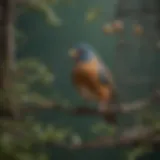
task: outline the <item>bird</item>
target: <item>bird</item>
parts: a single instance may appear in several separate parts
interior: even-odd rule
[[[105,65],[99,57],[98,58],[97,52],[90,44],[84,43],[79,43],[70,48],[69,51],[69,55],[74,61],[75,62],[73,68],[71,72],[71,80],[73,85],[81,96],[86,100],[90,101],[95,102],[98,104],[98,112],[105,116],[104,117],[107,122],[114,124],[118,123],[117,122],[116,114],[112,112],[113,113],[109,112],[111,104],[116,103],[118,104],[118,96],[111,72],[110,72],[109,68]]]

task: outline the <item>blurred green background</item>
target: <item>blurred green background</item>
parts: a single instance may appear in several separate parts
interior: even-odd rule
[[[72,62],[68,55],[67,51],[74,43],[81,42],[85,42],[90,44],[95,47],[99,54],[110,68],[114,75],[120,97],[122,101],[131,101],[149,96],[152,90],[160,80],[159,63],[160,55],[158,49],[156,48],[157,38],[157,30],[155,27],[155,23],[158,18],[154,15],[147,15],[140,18],[136,15],[136,19],[145,27],[145,35],[142,37],[133,36],[132,31],[132,25],[134,22],[135,18],[129,14],[123,17],[125,24],[125,31],[123,37],[125,44],[123,45],[117,50],[117,45],[120,40],[120,36],[115,34],[107,36],[102,32],[102,26],[106,23],[111,21],[115,18],[117,10],[117,0],[100,0],[98,1],[94,0],[90,1],[83,0],[75,2],[67,4],[69,5],[63,4],[54,8],[63,21],[63,25],[60,27],[54,28],[43,21],[41,16],[33,12],[26,13],[18,18],[17,23],[18,28],[25,33],[27,42],[18,48],[17,55],[18,58],[35,57],[43,62],[55,74],[55,81],[52,87],[45,89],[42,86],[38,88],[35,87],[38,91],[43,92],[47,96],[53,95],[55,101],[69,100],[75,108],[77,103],[78,104],[84,103],[82,99],[77,94],[70,81],[70,74],[72,66]],[[83,140],[88,140],[94,138],[93,134],[90,130],[91,125],[97,122],[102,122],[102,118],[85,116],[81,117],[75,117],[54,111],[37,109],[37,111],[32,114],[45,123],[51,123],[61,126],[67,126],[72,127],[74,131],[82,136]],[[50,152],[54,159],[99,159],[101,160],[106,159],[125,159],[124,153],[126,149],[108,149],[104,148],[96,149],[87,149],[73,152],[59,148],[50,148]],[[102,14],[96,20],[91,23],[85,23],[84,18],[86,11],[91,7],[96,7],[103,10]],[[129,0],[124,7],[132,9],[137,8],[141,8],[140,0]],[[155,154],[150,156],[145,157],[145,159],[156,159],[160,158]],[[149,7],[155,7],[151,1],[146,1]],[[128,120],[126,125],[130,125],[129,120]]]

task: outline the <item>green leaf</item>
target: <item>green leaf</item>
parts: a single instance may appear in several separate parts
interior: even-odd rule
[[[140,147],[136,148],[128,154],[128,160],[135,160],[140,156],[147,152],[151,151],[151,149],[146,147]]]
[[[20,80],[22,81],[30,84],[37,83],[37,82],[42,84],[45,85],[49,85],[53,83],[54,79],[54,77],[51,71],[49,71],[49,69],[43,64],[36,59],[32,58],[27,58],[29,59],[24,59],[19,61],[17,65],[18,70],[21,70],[23,72],[23,76],[20,76],[21,79]]]
[[[50,6],[55,4],[56,2],[52,0],[53,1],[45,0],[29,0],[27,4],[29,4],[24,6],[25,7],[27,7],[29,9],[35,10],[35,11],[43,13],[43,14],[45,17],[46,21],[50,24],[55,27],[63,25],[62,24],[62,23],[60,19],[56,14],[52,8]]]
[[[5,148],[6,151],[9,151],[13,149],[15,147],[11,144],[13,143],[13,139],[11,135],[10,134],[6,132],[7,133],[3,133],[0,138],[0,145],[4,148]]]
[[[92,127],[92,132],[96,133],[96,134],[100,133],[104,134],[104,133],[108,135],[114,135],[114,134],[116,130],[116,128],[111,125],[104,123],[96,123],[98,124],[94,124]]]
[[[16,153],[15,156],[18,160],[34,160],[35,159],[33,155],[26,153],[21,153],[23,152],[19,153]]]
[[[39,160],[48,160],[48,156],[45,154],[41,154],[38,159]]]

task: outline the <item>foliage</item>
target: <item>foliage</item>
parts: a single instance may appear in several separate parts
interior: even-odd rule
[[[20,9],[30,10],[35,11],[39,13],[42,13],[43,14],[45,19],[47,20],[45,21],[55,27],[60,26],[62,25],[62,21],[57,15],[53,8],[54,6],[60,2],[60,0],[28,0],[26,1],[24,2],[26,3],[20,3],[21,5],[20,4]]]
[[[136,117],[136,124],[134,125],[141,126],[148,126],[152,128],[154,130],[152,131],[159,132],[160,130],[160,119],[158,115],[158,113],[154,112],[153,109],[149,109],[154,106],[147,106],[150,108],[148,108],[144,111],[138,113]],[[147,142],[145,143],[141,143],[139,146],[132,149],[127,153],[127,156],[129,160],[135,160],[139,157],[145,155],[145,154],[153,151],[153,146],[149,144]],[[156,107],[155,105],[154,107]]]
[[[111,136],[115,135],[116,132],[116,128],[108,124],[107,126],[106,123],[97,123],[93,125],[92,128],[92,132],[96,134],[101,134]]]
[[[39,84],[45,86],[51,85],[53,83],[54,77],[51,71],[43,64],[36,59],[34,58],[26,58],[28,59],[23,59],[18,61],[16,65],[16,69],[15,82],[16,82],[14,87],[16,88],[14,89],[18,98],[20,102],[24,103],[35,103],[42,104],[46,101],[47,101],[45,97],[44,98],[41,94],[34,92],[33,91],[33,87],[35,84]]]
[[[54,127],[51,123],[43,127],[40,123],[30,120],[26,119],[20,122],[14,121],[4,120],[0,122],[0,159],[21,160],[32,160],[30,159],[46,160],[47,158],[46,153],[43,153],[44,148],[43,148],[46,143],[54,144],[55,143],[64,143],[66,138],[71,134],[71,130],[64,128],[60,128]],[[37,59],[32,57],[18,60],[16,64],[16,69],[12,75],[14,82],[13,86],[12,91],[6,92],[2,91],[0,92],[1,96],[1,104],[10,93],[15,103],[18,106],[23,107],[24,104],[32,103],[35,105],[39,104],[43,106],[43,104],[50,103],[50,101],[38,92],[34,92],[33,86],[37,84],[44,86],[48,86],[52,84],[54,79],[53,73],[42,63]],[[61,25],[61,21],[56,15],[50,5],[54,5],[56,1],[54,0],[29,0],[25,3],[21,3],[19,10],[31,9],[36,11],[41,12],[45,15],[47,22],[55,26]],[[19,46],[23,40],[24,42],[25,35],[19,30],[15,29],[16,47],[20,47]]]
[[[64,129],[56,128],[51,125],[46,126],[45,128],[43,127],[38,123],[33,121],[17,122],[10,122],[4,121],[4,123],[1,123],[0,128],[0,157],[4,159],[8,159],[8,158],[16,160],[28,160],[35,159],[40,160],[44,160],[48,159],[46,154],[43,150],[44,145],[48,143],[49,142],[52,146],[55,142],[59,143],[60,142],[64,142],[65,138],[70,135],[70,131],[66,129]]]
[[[46,153],[43,153],[41,148],[47,143],[64,143],[65,139],[71,134],[70,130],[63,128],[57,128],[50,124],[44,127],[40,124],[38,122],[26,120],[18,123],[14,121],[8,122],[5,120],[0,123],[1,127],[0,132],[0,157],[3,157],[4,160],[9,158],[15,160],[41,159],[43,160],[47,159]],[[16,72],[14,75],[14,79],[15,81],[13,89],[12,96],[17,105],[21,107],[25,104],[33,103],[35,105],[39,105],[43,106],[43,104],[49,103],[49,100],[39,93],[33,91],[33,86],[38,83],[45,86],[52,83],[54,78],[53,74],[49,71],[47,67],[37,60],[33,58],[29,58],[27,59],[19,60],[16,65]],[[1,92],[3,96],[1,98],[2,102],[7,94],[7,93]],[[34,151],[36,145],[36,152]]]
[[[147,126],[151,128],[157,133],[160,131],[160,122],[159,113],[155,112],[149,108],[144,111],[140,112],[136,114],[135,115],[135,119],[136,121],[134,125],[137,127],[140,126]],[[140,143],[140,145],[136,147],[133,147],[129,149],[125,152],[128,160],[135,160],[140,157],[148,153],[153,151],[153,146],[146,141],[147,142],[144,142]],[[111,126],[104,123],[97,123],[92,126],[92,132],[96,134],[96,135],[105,136],[119,136],[121,132],[120,130],[118,134],[117,132],[119,128],[114,128]],[[125,131],[125,128],[121,128],[119,129],[123,131]],[[151,107],[150,105],[149,107]]]

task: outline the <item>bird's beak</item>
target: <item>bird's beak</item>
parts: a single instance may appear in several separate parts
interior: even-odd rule
[[[70,51],[68,52],[70,57],[76,58],[77,56],[77,50],[72,48],[68,50]]]

